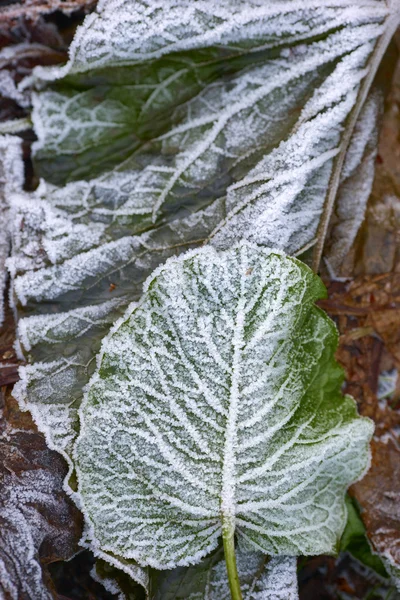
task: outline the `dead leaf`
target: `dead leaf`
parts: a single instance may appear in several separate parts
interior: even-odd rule
[[[49,66],[65,62],[68,57],[68,47],[72,39],[77,26],[81,23],[85,15],[96,6],[96,0],[26,0],[17,2],[10,2],[5,6],[0,6],[0,48],[6,48],[0,54],[0,121],[5,121],[24,118],[28,114],[26,110],[29,104],[29,95],[21,92],[15,87],[25,77],[29,75],[36,65]]]
[[[79,549],[78,542],[81,536],[82,524],[81,514],[63,490],[63,481],[67,473],[67,465],[61,456],[47,447],[44,437],[37,430],[29,413],[20,411],[17,402],[11,397],[11,388],[3,385],[0,389],[0,598],[7,600],[47,600],[56,597],[45,565],[54,561],[70,559]],[[2,381],[16,380],[18,363],[15,356],[14,346],[15,330],[11,312],[8,308],[0,336],[0,377]]]
[[[38,433],[29,414],[20,412],[14,399],[3,388],[1,397],[0,420],[0,596],[6,600],[47,600],[55,597],[45,565],[54,561],[70,559],[77,551],[82,527],[81,515],[62,489],[62,482],[67,473],[66,464],[59,454],[49,450],[42,435]]]
[[[27,15],[33,18],[39,15],[59,10],[68,15],[77,10],[92,8],[96,5],[96,0],[15,0],[0,8],[0,15],[6,15],[10,18],[18,17],[22,14]]]
[[[378,600],[392,599],[397,600],[397,596],[390,594],[394,591],[390,583],[385,583],[375,574],[345,552],[336,559],[332,557],[320,556],[307,559],[301,567],[299,574],[299,600],[359,600],[363,599]]]
[[[353,492],[363,509],[362,517],[370,539],[377,551],[384,555],[389,556],[398,564],[400,563],[400,447],[395,438],[388,435],[387,437],[372,441],[372,463],[369,471],[364,478],[353,487]]]
[[[360,413],[373,419],[376,425],[375,434],[372,444],[372,461],[371,468],[364,478],[350,488],[350,492],[357,500],[361,508],[361,515],[370,541],[376,551],[400,565],[400,411],[396,409],[396,404],[377,399],[379,373],[390,372],[396,367],[400,373],[400,276],[397,259],[393,264],[395,253],[394,246],[387,246],[393,249],[384,256],[383,265],[390,263],[393,271],[386,273],[360,275],[350,282],[331,282],[329,286],[329,299],[320,303],[337,322],[341,334],[337,357],[346,370],[346,392],[351,394],[357,401]],[[382,224],[378,240],[388,240],[387,221]],[[372,251],[372,245],[368,242],[363,248],[363,261],[368,260],[368,252]],[[378,260],[371,267],[372,272],[377,269]],[[363,597],[355,594],[356,598]]]
[[[380,436],[396,427],[400,426],[400,413],[391,409],[387,404],[378,402],[377,394],[379,374],[383,371],[388,371],[395,367],[400,368],[400,272],[360,276],[350,282],[331,282],[328,286],[328,299],[318,303],[336,320],[340,334],[340,342],[336,357],[346,370],[346,392],[350,394],[357,400],[360,413],[371,418],[376,422],[376,435]]]
[[[5,315],[5,319],[1,329],[0,338],[0,387],[1,387],[13,384],[19,379],[18,371],[19,365],[23,363],[17,358],[14,346],[15,337],[14,332],[14,320],[10,309],[6,307]]]

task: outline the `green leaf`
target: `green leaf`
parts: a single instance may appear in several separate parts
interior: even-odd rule
[[[366,534],[365,528],[359,514],[355,501],[350,497],[346,495],[346,504],[348,516],[346,526],[341,539],[340,546],[340,551],[347,551],[362,563],[373,570],[382,577],[387,578],[388,574],[381,559],[378,554],[373,553]]]
[[[191,3],[186,0],[155,2],[127,0],[99,2],[98,15],[91,15],[79,31],[71,47],[71,59],[64,68],[37,69],[37,77],[54,83],[52,91],[42,92],[34,101],[34,119],[39,141],[36,145],[37,162],[44,175],[56,181],[91,176],[116,164],[133,153],[140,153],[151,140],[150,154],[157,150],[157,138],[182,121],[187,111],[178,109],[182,104],[200,96],[189,115],[190,122],[200,119],[213,134],[220,128],[224,140],[203,141],[203,150],[216,143],[221,161],[224,155],[237,161],[247,151],[248,121],[253,135],[252,151],[265,147],[268,152],[288,135],[299,116],[298,126],[324,109],[313,88],[340,85],[339,94],[329,97],[325,107],[330,113],[330,125],[324,124],[328,136],[332,134],[356,100],[355,96],[348,99],[348,107],[342,101],[347,90],[352,96],[365,73],[356,72],[364,67],[380,35],[385,33],[384,20],[390,13],[385,3],[367,0],[350,7],[339,0],[332,0],[323,6],[314,0],[300,6],[295,2],[277,2],[272,5],[253,0],[249,3],[224,0],[216,5],[206,1]],[[237,133],[243,139],[230,148],[229,140],[235,117],[244,124]],[[231,94],[220,109],[216,97],[223,92]],[[217,79],[221,80],[214,91],[212,83]],[[342,63],[338,72],[334,69],[340,59]],[[238,83],[241,95],[234,94]],[[202,90],[207,91],[202,102]],[[247,77],[241,81],[247,68]],[[247,95],[249,102],[242,102]],[[237,81],[235,75],[242,72]],[[262,138],[265,128],[267,137]]]
[[[231,600],[224,559],[222,550],[219,549],[200,563],[189,567],[179,567],[171,571],[161,571],[153,572],[152,583],[155,591],[150,591],[150,600],[198,600],[202,599],[213,600]],[[296,558],[292,557],[275,557],[270,559],[257,552],[246,552],[239,549],[237,553],[238,568],[242,591],[244,600],[298,600],[297,585]]]
[[[63,69],[37,70],[40,86],[46,80],[52,86],[34,96],[33,120],[39,141],[34,145],[38,173],[56,183],[102,175],[107,186],[119,190],[118,181],[108,171],[114,166],[129,179],[124,214],[129,213],[132,200],[144,202],[154,223],[182,209],[193,211],[222,201],[225,215],[208,232],[218,246],[227,247],[237,233],[254,241],[295,253],[315,242],[319,226],[321,245],[350,140],[382,52],[398,22],[398,15],[382,1],[364,0],[354,5],[332,0],[327,4],[312,0],[301,6],[296,1],[271,3],[226,1],[216,4],[204,1],[196,2],[114,0],[99,4],[99,14],[91,16],[77,35],[72,48],[70,62]]]
[[[391,578],[391,581],[398,591],[400,593],[400,568],[399,564],[394,561],[393,557],[390,554],[386,555],[381,555],[385,566]]]
[[[79,428],[78,412],[84,389],[96,367],[95,357],[111,324],[122,315],[132,300],[139,300],[146,277],[170,257],[205,243],[224,250],[241,238],[295,255],[314,246],[314,268],[318,265],[333,204],[354,147],[370,85],[384,51],[400,19],[397,4],[380,0],[328,0],[237,1],[179,0],[100,0],[96,12],[88,16],[71,44],[69,64],[60,68],[38,69],[24,87],[35,86],[32,120],[38,140],[34,147],[36,175],[43,178],[35,193],[24,193],[17,184],[11,193],[13,257],[8,262],[13,281],[13,295],[19,319],[18,340],[21,357],[28,359],[14,392],[22,407],[30,410],[50,446],[63,454],[73,470],[71,453]],[[360,143],[370,152],[365,134]]]
[[[68,456],[78,428],[77,413],[84,389],[94,369],[96,354],[111,322],[120,316],[131,301],[139,299],[144,279],[169,257],[207,242],[223,250],[242,238],[295,255],[318,242],[317,265],[337,186],[349,160],[347,152],[358,118],[376,67],[399,17],[396,4],[378,0],[283,1],[222,0],[217,3],[204,0],[103,0],[78,30],[70,49],[70,59],[66,67],[39,68],[25,86],[35,85],[33,120],[38,141],[35,146],[36,174],[45,178],[33,194],[17,191],[11,195],[13,255],[8,264],[13,280],[14,301],[18,310],[21,353],[30,364],[21,370],[21,380],[15,392],[23,406],[30,409],[51,446]]]
[[[95,547],[161,569],[197,562],[215,548],[222,533],[237,534],[246,547],[274,555],[336,553],[346,520],[344,493],[349,484],[360,477],[368,465],[368,443],[373,431],[372,421],[358,417],[354,400],[341,396],[342,371],[333,359],[338,336],[333,322],[313,302],[326,294],[322,282],[304,264],[278,253],[242,242],[229,251],[217,253],[211,246],[169,261],[148,279],[142,300],[131,308],[103,342],[98,369],[89,384],[86,398],[80,411],[81,429],[74,451],[80,504],[90,526],[89,531]]]

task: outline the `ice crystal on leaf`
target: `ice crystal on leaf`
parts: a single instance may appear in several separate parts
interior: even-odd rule
[[[68,560],[77,552],[81,526],[79,511],[65,495],[62,488],[66,470],[65,464],[61,457],[48,449],[42,435],[38,434],[29,416],[21,414],[14,406],[14,402],[3,388],[0,402],[0,599],[5,600],[52,600],[55,596],[48,587],[49,577],[46,571],[46,564],[58,560]]]
[[[223,522],[234,529],[243,545],[270,554],[314,554],[335,552],[346,520],[344,492],[348,485],[362,475],[368,463],[368,442],[374,428],[369,420],[358,417],[354,400],[339,393],[343,375],[333,356],[338,341],[335,326],[313,302],[325,294],[324,286],[308,267],[293,259],[243,242],[229,251],[217,252],[210,247],[170,260],[148,279],[142,300],[121,319],[103,342],[98,370],[92,378],[80,414],[81,426],[74,452],[81,504],[89,522],[95,545],[110,553],[161,569],[194,563],[217,547]]]
[[[36,192],[23,192],[19,187],[8,187],[13,252],[7,263],[12,277],[12,295],[18,315],[18,346],[28,363],[14,391],[21,405],[31,411],[49,445],[63,454],[73,470],[71,454],[79,429],[78,413],[84,389],[96,369],[95,357],[110,327],[141,294],[143,283],[152,271],[171,257],[204,244],[211,248],[199,256],[215,257],[241,239],[296,255],[314,246],[314,267],[318,264],[335,196],[339,188],[335,253],[344,253],[364,213],[361,205],[350,214],[345,207],[354,189],[366,199],[372,175],[373,139],[365,122],[379,113],[375,101],[367,96],[376,70],[399,20],[398,4],[381,0],[278,0],[269,3],[262,0],[100,0],[95,13],[88,16],[71,44],[69,61],[64,67],[38,68],[20,89],[33,90],[34,165],[41,182]],[[223,415],[223,396],[214,402],[215,387],[227,388],[219,372],[200,411],[211,429],[190,430],[195,439],[179,440],[182,423],[171,428],[179,457],[188,455],[190,477],[200,480],[193,470],[199,452],[207,456],[203,491],[185,485],[186,505],[201,507],[202,515],[188,517],[200,530],[175,536],[176,546],[169,562],[158,546],[146,547],[152,531],[140,530],[134,549],[117,529],[112,539],[123,551],[111,559],[136,576],[126,556],[136,556],[145,564],[171,564],[202,556],[215,545],[220,529],[216,519],[219,444],[209,437]],[[269,475],[261,473],[259,491],[243,480],[228,503],[234,511],[239,535],[269,552],[306,552],[313,538],[313,552],[332,550],[344,519],[343,503],[328,500],[311,514],[302,508],[302,491],[289,525],[284,508],[269,507],[271,523],[263,522],[262,509],[252,505]],[[341,400],[348,427],[370,427],[363,421],[354,421],[351,401]],[[331,510],[317,538],[309,531],[307,518],[323,519],[328,504]],[[212,324],[204,315],[201,332],[214,345]],[[359,462],[343,474],[342,489],[364,462],[360,455]],[[101,532],[89,528],[88,535],[99,555]],[[319,328],[327,323],[309,301],[309,309]],[[223,369],[228,358],[220,348],[214,369]],[[294,521],[301,529],[285,542],[283,524],[292,531]],[[255,469],[251,447],[245,451],[250,469]],[[296,443],[304,455],[313,445]],[[281,500],[284,486],[268,502]],[[139,493],[138,502],[146,503],[147,491]],[[177,371],[177,381],[186,374],[186,366]],[[249,364],[246,377],[251,377],[256,365]],[[269,341],[276,344],[279,336],[275,331]],[[145,437],[140,442],[144,449],[151,442]],[[133,509],[121,505],[118,515]],[[278,380],[285,369],[276,365]],[[304,425],[305,437],[313,429]]]
[[[22,154],[19,140],[12,136],[0,136],[0,237],[0,326],[2,325],[4,317],[4,295],[7,278],[6,267],[6,262],[10,248],[10,240],[8,223],[9,219],[9,205],[8,207],[9,194],[20,189],[23,183],[23,173]]]
[[[231,600],[226,573],[226,568],[222,551],[217,551],[197,565],[186,568],[178,568],[170,572],[158,572],[156,576],[156,592],[150,595],[150,600],[197,600],[205,598],[209,600]],[[297,566],[295,557],[274,557],[269,560],[259,552],[249,552],[238,550],[237,555],[238,568],[243,600],[298,600],[297,585]]]
[[[352,246],[359,228],[364,218],[368,199],[371,192],[374,178],[374,165],[377,154],[377,121],[381,106],[382,100],[378,94],[372,94],[364,106],[356,125],[354,133],[346,155],[346,160],[341,176],[329,246],[326,250],[325,257],[329,266],[334,272],[338,271],[345,256]]]
[[[56,422],[47,420],[52,411],[61,411],[69,423],[75,423],[83,388],[94,369],[94,357],[109,326],[132,300],[139,299],[144,279],[170,256],[207,242],[222,250],[241,238],[296,254],[318,241],[320,251],[335,188],[350,138],[380,58],[397,20],[396,5],[377,0],[330,0],[321,4],[320,0],[239,1],[104,0],[78,30],[70,49],[70,61],[62,68],[37,68],[33,77],[24,84],[36,86],[32,119],[38,140],[34,147],[36,172],[44,178],[35,193],[15,193],[9,198],[12,206],[13,257],[8,261],[20,318],[20,332],[28,331],[33,343],[23,336],[18,340],[32,365],[24,369],[16,393],[23,404],[33,410],[52,447],[58,447]],[[86,306],[92,316],[71,339],[71,323],[79,323]],[[51,313],[51,343],[40,318]],[[60,432],[65,441],[65,422],[60,421]]]

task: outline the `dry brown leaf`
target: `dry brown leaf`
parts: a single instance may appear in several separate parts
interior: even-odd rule
[[[5,319],[0,331],[0,387],[10,385],[14,383],[19,379],[18,372],[18,368],[21,363],[21,361],[17,358],[14,346],[15,337],[14,322],[11,310],[7,309],[5,315]]]
[[[351,394],[357,401],[360,413],[373,419],[376,425],[375,437],[372,443],[372,468],[361,481],[352,486],[351,493],[357,500],[362,510],[361,514],[369,538],[376,550],[384,555],[389,556],[400,565],[400,446],[398,441],[400,430],[400,414],[395,399],[390,402],[377,400],[378,377],[382,371],[388,371],[395,367],[400,370],[400,273],[393,272],[374,275],[360,276],[349,282],[332,282],[329,286],[329,299],[320,303],[336,321],[341,335],[336,357],[346,370],[346,392]]]
[[[337,322],[340,334],[340,343],[336,357],[346,370],[346,391],[356,398],[361,413],[374,419],[377,425],[377,434],[379,435],[400,424],[400,414],[384,404],[378,402],[377,395],[379,373],[395,366],[400,367],[399,355],[400,307],[400,273],[386,273],[386,274],[361,276],[350,282],[332,282],[328,287],[329,299],[319,303]]]
[[[79,10],[89,10],[93,9],[97,2],[97,0],[18,0],[17,1],[9,2],[8,5],[0,6],[0,23],[10,23],[11,20],[17,20],[21,18],[37,19],[46,14],[56,11],[60,11],[68,15]]]
[[[388,437],[388,439],[372,440],[372,462],[370,470],[364,478],[353,487],[353,492],[363,509],[362,517],[370,539],[376,550],[384,555],[391,557],[400,566],[400,448],[397,442],[392,438]]]
[[[299,600],[359,600],[363,599],[378,600],[384,599],[397,600],[397,596],[391,595],[390,585],[386,584],[370,570],[346,553],[339,556],[336,560],[332,557],[320,556],[308,559],[299,572]]]
[[[16,380],[18,363],[15,356],[14,346],[15,330],[11,311],[7,310],[4,325],[0,331],[0,378],[3,383],[0,389],[0,598],[6,600],[47,600],[56,597],[45,566],[52,562],[71,558],[79,549],[78,544],[82,528],[81,514],[63,490],[63,481],[67,473],[67,465],[61,456],[48,448],[43,435],[38,432],[29,413],[20,411],[17,403],[12,397],[10,389],[4,383]]]
[[[78,550],[78,544],[82,526],[80,513],[63,491],[62,483],[67,471],[66,464],[59,454],[48,449],[43,436],[38,433],[28,413],[21,413],[14,399],[2,388],[0,407],[0,587],[0,597],[6,600],[45,600],[57,597],[50,587],[51,583],[44,565],[54,561],[70,559]]]

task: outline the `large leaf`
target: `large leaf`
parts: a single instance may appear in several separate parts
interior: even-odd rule
[[[157,579],[154,593],[150,592],[150,600],[197,600],[201,599],[214,600],[231,600],[224,559],[222,551],[218,550],[199,564],[191,567],[181,567],[171,571],[163,571],[157,572]],[[297,566],[295,557],[275,557],[269,560],[261,554],[256,552],[249,553],[238,550],[237,556],[239,576],[244,600],[298,600],[297,585]]]
[[[168,257],[207,241],[223,249],[241,237],[295,254],[315,242],[318,226],[323,235],[335,190],[347,146],[380,57],[396,23],[396,7],[379,0],[361,0],[353,4],[340,0],[275,1],[179,1],[113,0],[99,3],[98,12],[89,16],[71,44],[70,61],[64,68],[38,69],[34,78],[39,89],[34,98],[33,119],[38,140],[35,146],[37,172],[46,178],[35,193],[13,195],[13,258],[9,261],[20,319],[20,344],[31,365],[21,371],[22,380],[16,392],[21,403],[32,410],[51,446],[68,454],[77,428],[77,409],[94,366],[94,357],[109,326],[132,300],[139,298],[145,277]],[[68,181],[62,188],[52,184]]]
[[[30,364],[21,369],[21,380],[15,391],[23,408],[29,408],[51,447],[61,451],[68,460],[79,428],[77,415],[83,391],[95,367],[95,356],[111,324],[141,292],[144,279],[170,256],[207,242],[224,249],[241,237],[295,254],[318,241],[315,264],[318,260],[350,138],[379,61],[396,25],[396,6],[379,0],[361,0],[353,4],[339,0],[275,1],[181,1],[110,0],[99,2],[98,12],[87,18],[71,46],[70,61],[63,69],[39,69],[29,83],[36,85],[33,119],[38,141],[35,145],[35,171],[45,179],[34,194],[13,194],[13,257],[9,262],[19,319],[19,345]]]
[[[384,1],[366,0],[349,7],[341,0],[333,0],[321,6],[319,1],[309,0],[304,7],[293,1],[271,3],[224,1],[217,4],[208,1],[196,2],[118,0],[99,4],[100,15],[89,17],[73,43],[71,62],[63,69],[39,70],[37,75],[55,81],[52,89],[35,96],[33,119],[39,140],[35,147],[38,171],[54,182],[93,176],[129,158],[120,170],[133,169],[130,195],[145,198],[154,222],[169,208],[207,204],[219,197],[223,198],[228,219],[217,226],[219,243],[226,243],[238,226],[244,233],[257,222],[252,240],[295,252],[314,241],[331,178],[338,179],[336,163],[342,163],[350,137],[379,58],[397,22]]]
[[[353,399],[341,396],[342,371],[332,358],[338,341],[335,326],[313,302],[326,293],[320,280],[302,263],[271,251],[243,243],[228,251],[218,253],[210,247],[171,260],[148,279],[143,298],[114,327],[102,346],[98,370],[90,381],[87,396],[80,412],[81,430],[74,450],[80,504],[89,523],[87,536],[104,551],[162,569],[194,563],[214,549],[221,534],[232,535],[235,530],[245,547],[261,550],[267,554],[314,554],[335,552],[347,518],[343,493],[350,483],[361,476],[368,463],[368,444],[373,428],[371,421],[358,417]]]

